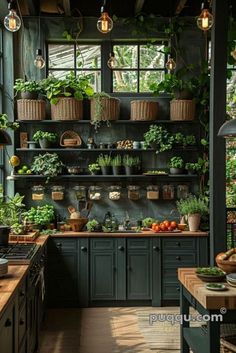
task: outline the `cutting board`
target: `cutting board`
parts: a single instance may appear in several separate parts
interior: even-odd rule
[[[19,234],[21,235],[11,234],[9,236],[9,240],[12,241],[31,241],[35,240],[38,236],[39,235],[39,231],[31,231],[33,232],[29,232],[26,234]]]

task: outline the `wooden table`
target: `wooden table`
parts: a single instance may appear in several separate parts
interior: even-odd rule
[[[211,291],[205,288],[205,283],[196,276],[194,268],[178,268],[178,278],[180,282],[180,305],[182,322],[181,327],[181,353],[188,353],[192,349],[194,353],[220,353],[220,325],[223,323],[236,323],[236,289],[226,284],[228,290],[219,292]],[[201,327],[190,327],[189,321],[185,320],[189,315],[189,310],[190,306],[194,307],[203,317],[203,323],[206,323],[205,329]]]

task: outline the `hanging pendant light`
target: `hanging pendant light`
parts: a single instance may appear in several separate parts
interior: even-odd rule
[[[97,28],[101,33],[106,34],[110,32],[112,30],[113,26],[113,22],[111,18],[110,18],[108,13],[106,10],[106,0],[104,0],[104,3],[102,7],[101,8],[101,15],[97,22]]]
[[[232,119],[227,121],[220,127],[217,137],[218,136],[226,138],[229,138],[236,137],[236,119]]]
[[[9,13],[4,19],[4,25],[7,30],[11,32],[15,32],[19,30],[21,26],[21,20],[19,16],[17,15],[16,10],[16,5],[12,2],[14,1],[10,1],[8,4],[8,7]]]
[[[39,69],[43,69],[45,66],[45,61],[42,55],[42,51],[39,47],[36,51],[36,56],[34,61],[34,65]],[[38,27],[39,33],[39,46],[41,46],[41,33],[40,18],[40,14],[39,17],[39,23]]]
[[[169,55],[168,57],[168,61],[166,63],[166,69],[170,71],[171,71],[175,70],[176,66],[176,63],[174,59]]]
[[[208,31],[212,26],[214,22],[213,16],[209,11],[209,5],[205,2],[206,3],[202,3],[201,10],[202,10],[201,13],[197,19],[197,25],[200,29],[204,31]]]
[[[116,60],[114,52],[110,52],[108,62],[107,60],[107,65],[110,69],[114,69],[115,68],[117,64],[117,60]]]

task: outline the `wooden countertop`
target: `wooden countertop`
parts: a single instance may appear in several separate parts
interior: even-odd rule
[[[8,268],[8,274],[0,279],[0,316],[2,315],[6,307],[17,289],[19,285],[26,275],[28,270],[29,265],[9,265]]]
[[[152,231],[143,231],[140,233],[118,233],[120,232],[115,233],[95,232],[86,232],[88,231],[80,232],[67,231],[65,232],[59,232],[53,235],[50,236],[53,237],[102,237],[106,236],[111,237],[144,237],[142,236],[149,237],[177,237],[181,236],[186,237],[205,237],[209,235],[207,234],[209,233],[200,231],[196,232],[185,231],[179,232],[165,232],[155,233]]]
[[[178,278],[181,283],[192,295],[204,308],[213,310],[223,308],[236,310],[236,288],[232,287],[225,283],[227,290],[223,291],[211,291],[205,288],[206,281],[204,282],[196,276],[195,272],[196,268],[178,268]]]

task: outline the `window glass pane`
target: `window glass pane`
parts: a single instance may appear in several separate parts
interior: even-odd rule
[[[113,92],[137,92],[137,72],[135,71],[113,71]]]
[[[63,71],[65,70],[58,71],[60,70],[49,70],[48,74],[50,74],[47,76],[53,76],[58,79],[64,79],[66,75],[68,75],[71,71],[72,70]]]
[[[163,68],[165,64],[165,54],[161,52],[159,52],[164,50],[164,45],[140,45],[140,68]]]
[[[77,71],[77,75],[78,77],[82,76],[87,78],[92,86],[95,92],[101,91],[101,71],[84,71],[83,74]]]
[[[76,64],[77,68],[97,69],[101,68],[101,46],[99,45],[78,45],[76,51],[77,62]]]
[[[117,63],[116,66],[118,68],[137,68],[138,50],[138,49],[137,45],[117,45],[113,46],[113,49]]]
[[[235,70],[231,72],[233,73],[232,74],[231,78],[227,80],[227,110],[230,115],[232,118],[236,116],[236,70]]]
[[[58,44],[49,44],[48,47],[48,53],[49,57],[48,58],[49,68],[74,68],[74,45]]]
[[[153,83],[157,83],[163,80],[164,78],[164,70],[162,71],[140,71],[140,76],[139,87],[140,85],[139,91],[142,92],[150,92],[149,86]]]

